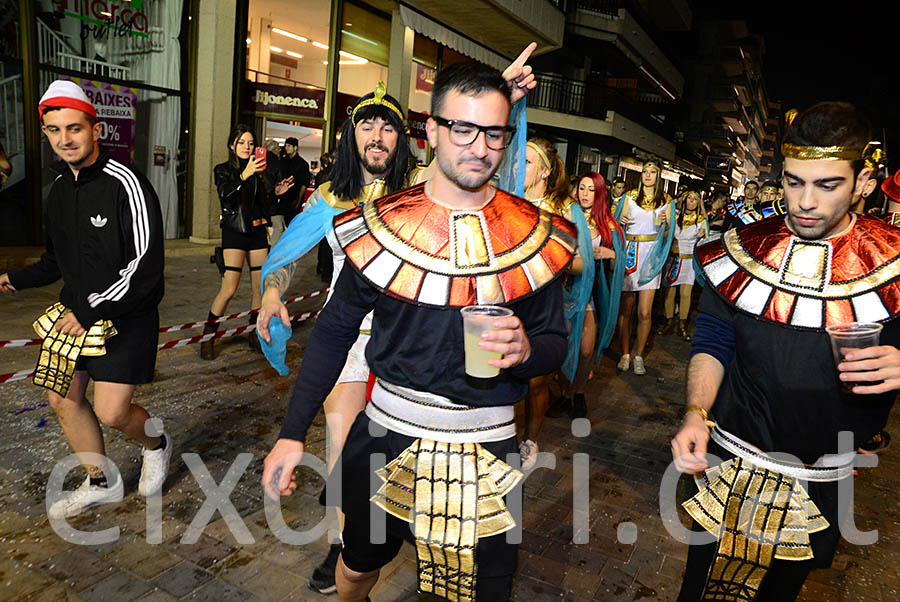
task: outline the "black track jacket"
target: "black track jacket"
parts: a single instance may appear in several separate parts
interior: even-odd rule
[[[39,261],[9,276],[11,284],[18,290],[50,284],[62,277],[64,284],[58,300],[73,312],[85,330],[100,319],[127,318],[155,310],[164,294],[164,249],[161,211],[158,197],[149,182],[132,168],[113,159],[103,150],[94,164],[80,170],[77,181],[68,166],[64,164],[48,195],[46,223],[46,249]]]

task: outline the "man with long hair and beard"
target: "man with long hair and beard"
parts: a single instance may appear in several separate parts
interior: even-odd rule
[[[423,170],[410,167],[411,161],[403,114],[396,99],[386,94],[380,82],[375,91],[362,97],[342,126],[336,152],[336,160],[328,181],[321,184],[310,198],[304,211],[291,221],[289,228],[273,249],[263,268],[264,293],[257,328],[266,355],[277,369],[284,364],[276,356],[283,355],[285,342],[290,335],[289,313],[281,299],[301,258],[324,238],[332,249],[334,267],[329,298],[343,266],[345,255],[337,243],[331,223],[333,217],[364,202],[402,189],[414,183]],[[330,471],[341,450],[349,428],[356,416],[365,407],[365,393],[369,372],[364,354],[369,338],[372,316],[367,316],[360,328],[359,337],[350,352],[343,370],[324,405],[329,438],[325,456]],[[334,572],[341,544],[334,541],[326,558],[314,571],[309,582],[313,590],[325,594],[335,592]],[[285,329],[286,337],[273,339],[270,330],[277,328],[269,321],[274,317]],[[286,366],[278,371],[286,373]]]
[[[730,230],[720,239],[698,246],[695,256],[707,283],[702,294],[687,375],[686,410],[682,426],[670,445],[677,470],[698,476],[699,492],[683,506],[718,541],[690,546],[679,602],[725,599],[793,601],[811,569],[830,566],[839,538],[852,523],[852,496],[837,481],[853,478],[855,447],[871,438],[886,423],[900,383],[900,231],[874,217],[849,213],[852,198],[864,189],[872,172],[863,159],[872,132],[868,119],[850,104],[824,101],[799,114],[790,111],[782,151],[785,158],[783,177],[787,214]],[[882,326],[880,342],[861,348],[831,344],[829,333],[855,322],[876,331]],[[839,443],[840,432],[852,433],[853,444]]]
[[[342,127],[335,160],[327,181],[320,185],[307,203],[305,210],[292,221],[288,230],[271,252],[263,268],[264,293],[257,328],[264,352],[271,363],[283,375],[288,373],[284,361],[285,345],[291,334],[289,316],[282,297],[301,257],[325,238],[333,250],[334,268],[327,304],[330,299],[344,263],[345,255],[335,236],[332,220],[340,213],[418,183],[429,170],[415,167],[409,148],[403,113],[397,100],[385,93],[384,84],[379,83],[375,91],[361,98]],[[369,313],[361,323],[358,337],[348,354],[344,367],[324,405],[328,435],[326,457],[328,469],[332,469],[342,450],[352,424],[366,404],[366,388],[370,373],[365,354],[370,335],[372,317]],[[503,74],[515,102],[536,85],[531,69],[525,62],[537,46],[531,43]],[[333,542],[326,558],[310,578],[310,588],[321,593],[335,592],[335,568],[341,549],[341,542]]]

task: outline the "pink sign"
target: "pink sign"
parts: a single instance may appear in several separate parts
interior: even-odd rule
[[[81,86],[95,108],[98,118],[103,127],[100,138],[100,144],[112,157],[126,164],[133,164],[134,150],[137,96],[134,89],[118,85],[78,78],[70,78]]]

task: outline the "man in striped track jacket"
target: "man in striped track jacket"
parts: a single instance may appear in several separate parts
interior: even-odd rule
[[[123,499],[123,480],[112,462],[106,461],[101,422],[142,444],[144,457],[139,490],[145,497],[161,491],[174,446],[169,435],[144,428],[150,414],[131,401],[136,386],[153,380],[157,350],[159,321],[158,306],[164,294],[162,220],[158,198],[148,181],[131,167],[112,158],[98,146],[102,127],[86,94],[74,81],[53,81],[39,104],[43,132],[62,162],[47,199],[46,250],[39,261],[15,273],[0,275],[0,290],[7,293],[64,280],[57,305],[38,321],[50,319],[34,382],[50,389],[49,399],[69,443],[88,473],[82,486],[53,502],[48,494],[49,516],[57,519],[76,515],[90,506]],[[62,356],[46,344],[48,338],[83,346],[81,354]],[[100,339],[100,350],[88,355],[89,340],[98,327],[106,335]],[[84,395],[90,378],[94,380],[94,407]]]

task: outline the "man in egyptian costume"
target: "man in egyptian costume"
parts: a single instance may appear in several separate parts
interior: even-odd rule
[[[850,104],[830,102],[817,104],[792,119],[783,143],[786,215],[735,229],[698,248],[696,256],[707,283],[702,296],[687,378],[687,410],[681,428],[671,443],[677,469],[696,476],[700,491],[683,505],[697,523],[718,539],[715,543],[691,546],[679,601],[795,600],[812,568],[830,566],[839,537],[839,514],[848,510],[845,499],[839,502],[839,480],[852,478],[856,446],[872,437],[884,424],[900,386],[900,294],[900,232],[876,218],[848,213],[852,197],[864,188],[870,173],[863,160],[871,129],[868,120]],[[882,323],[880,345],[844,351],[837,367],[825,328],[852,322]],[[840,431],[852,432],[853,446],[839,446]]]
[[[575,228],[568,222],[490,185],[511,137],[509,88],[498,71],[472,63],[455,65],[441,72],[435,80],[430,118],[425,127],[438,167],[429,182],[371,201],[334,219],[334,230],[348,261],[311,336],[280,436],[265,462],[263,485],[272,499],[295,490],[292,473],[302,457],[307,429],[340,372],[364,315],[375,310],[365,359],[376,379],[370,402],[352,426],[339,463],[341,474],[331,473],[329,493],[339,481],[345,519],[342,550],[336,575],[342,601],[365,600],[382,567],[395,557],[405,539],[417,546],[419,591],[454,600],[508,600],[518,549],[503,534],[515,525],[503,498],[522,477],[506,460],[517,455],[512,406],[526,395],[528,378],[558,369],[566,352],[566,336],[559,276],[571,262],[575,251]],[[514,316],[496,319],[478,346],[504,355],[489,361],[501,374],[483,383],[465,375],[461,306],[496,303],[511,308]],[[387,529],[383,544],[371,539],[370,528],[383,518]],[[382,486],[375,492],[369,490],[374,468]]]
[[[733,228],[737,226],[750,224],[763,219],[759,204],[759,183],[753,180],[750,180],[744,184],[744,194],[736,199],[731,200],[726,203],[725,212],[725,218],[723,226],[723,232]]]
[[[258,333],[263,351],[270,363],[282,375],[289,373],[285,362],[286,344],[291,335],[289,315],[282,299],[300,259],[322,240],[326,240],[332,251],[334,268],[327,302],[331,297],[345,261],[345,255],[335,235],[331,220],[343,212],[425,180],[433,169],[414,166],[409,149],[404,115],[397,100],[388,94],[380,81],[375,90],[360,99],[343,125],[336,161],[327,181],[320,185],[308,201],[305,210],[294,219],[285,235],[272,250],[263,266],[264,293],[258,323]],[[329,470],[334,466],[353,421],[366,404],[366,389],[370,374],[365,355],[366,346],[369,340],[372,318],[371,313],[362,321],[357,339],[347,356],[344,367],[324,404],[329,440],[326,459]],[[536,85],[530,67],[525,63],[537,45],[531,43],[503,73],[515,101],[521,101],[516,115],[524,125],[524,95]],[[333,542],[324,561],[312,572],[309,584],[311,589],[320,593],[333,593],[336,587],[334,574],[341,547],[340,542]],[[514,167],[508,164],[502,181],[511,190],[518,179]]]

